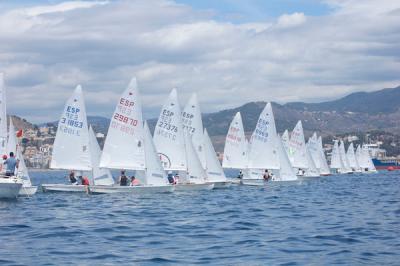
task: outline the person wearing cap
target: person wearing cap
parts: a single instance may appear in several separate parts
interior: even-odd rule
[[[125,172],[123,169],[121,172],[121,175],[120,175],[118,183],[121,185],[119,186],[127,186],[128,184],[128,178],[125,174]]]
[[[15,175],[15,170],[18,168],[19,164],[19,160],[18,160],[14,157],[14,153],[12,152],[9,153],[10,157],[5,160],[3,164],[7,165],[6,172],[6,177],[10,177]]]
[[[168,175],[167,179],[168,177],[168,182],[171,184],[175,184],[175,179],[172,173],[172,171],[170,171],[169,170]]]

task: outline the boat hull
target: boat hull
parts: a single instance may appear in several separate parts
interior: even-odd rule
[[[298,176],[298,179],[301,180],[315,180],[320,178],[322,176]]]
[[[203,184],[179,184],[175,185],[175,191],[188,191],[205,190],[212,190],[214,187],[214,183],[205,183]]]
[[[167,185],[169,186],[93,186],[89,187],[90,193],[95,194],[105,194],[126,193],[137,194],[158,193],[171,193],[174,191],[175,187],[171,185]]]
[[[38,187],[36,186],[24,186],[20,189],[19,196],[34,196],[32,195],[36,194]]]
[[[86,193],[87,191],[87,186],[83,185],[77,185],[59,184],[43,184],[41,185],[43,192],[65,192],[82,193]]]
[[[242,185],[253,186],[264,186],[267,181],[266,181],[263,179],[242,179],[241,182]]]
[[[22,182],[19,181],[11,178],[0,178],[0,199],[13,199],[17,198],[22,186]]]
[[[218,189],[229,188],[232,184],[232,182],[230,181],[219,181],[215,182],[207,182],[207,184],[214,184],[214,189]]]

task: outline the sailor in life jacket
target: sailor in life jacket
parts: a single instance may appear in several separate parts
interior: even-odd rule
[[[139,186],[140,184],[139,180],[134,177],[136,176],[132,176],[131,179],[130,187],[131,186]]]

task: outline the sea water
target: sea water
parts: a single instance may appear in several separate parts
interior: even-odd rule
[[[382,172],[377,174],[330,176],[314,180],[284,184],[272,182],[263,187],[245,186],[233,186],[227,189],[141,196],[123,194],[115,195],[94,195],[59,193],[39,193],[31,198],[20,198],[15,201],[0,201],[0,265],[150,265],[159,263],[188,265],[193,264],[234,265],[332,265],[336,264],[357,265],[400,265],[400,172]],[[65,172],[31,172],[34,184],[65,182]]]

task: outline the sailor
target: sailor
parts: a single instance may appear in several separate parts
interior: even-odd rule
[[[126,175],[125,176],[125,171],[123,170],[122,169],[121,174],[119,178],[119,182],[120,186],[127,186],[128,184],[128,179]]]
[[[179,181],[179,177],[180,179],[179,174],[180,173],[176,173],[174,177],[174,181],[176,185]]]
[[[9,177],[14,176],[16,168],[18,168],[19,164],[19,160],[15,159],[14,154],[13,152],[10,152],[10,157],[5,159],[4,163],[2,163],[7,165],[6,172],[6,177]],[[4,160],[4,157],[3,158]]]
[[[78,185],[77,178],[76,180],[74,171],[71,171],[69,175],[69,179],[70,183],[74,185]]]
[[[242,179],[243,179],[243,174],[242,170],[240,170],[237,178]]]
[[[264,181],[269,181],[272,177],[268,170],[266,169],[263,176]]]
[[[136,176],[132,176],[131,179],[130,187],[131,186],[139,186],[140,184],[139,180],[134,177]]]
[[[169,170],[168,174],[167,179],[168,177],[168,182],[171,184],[176,184],[175,178],[174,177],[171,170],[170,172]]]
[[[89,180],[85,175],[84,177],[80,176],[79,177],[80,181],[81,179],[81,184],[87,186],[91,185],[90,184]]]

